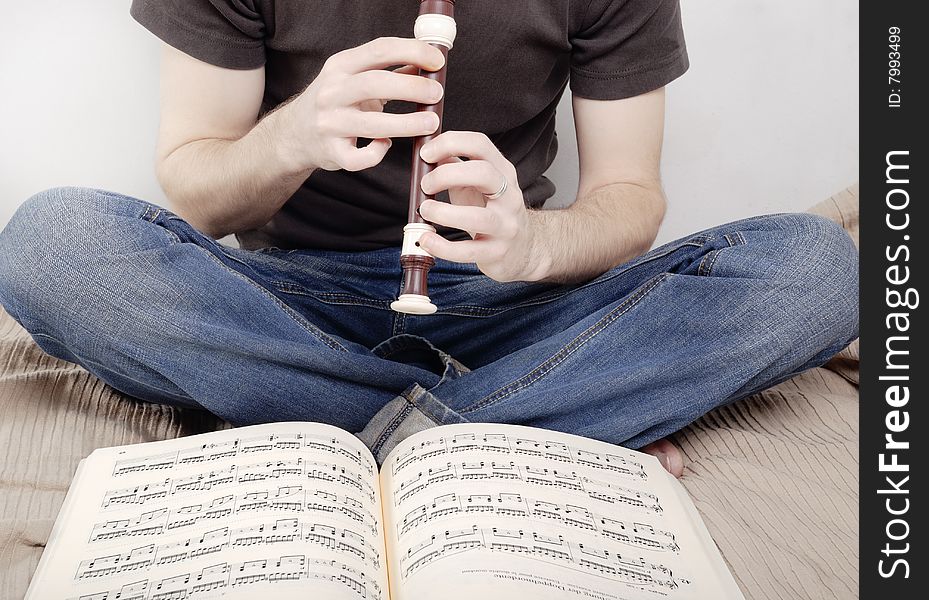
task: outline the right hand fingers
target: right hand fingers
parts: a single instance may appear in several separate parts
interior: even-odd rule
[[[424,104],[434,104],[440,100],[444,91],[441,84],[417,75],[400,74],[382,70],[374,70],[357,74],[348,78],[326,99],[335,106],[350,106],[369,100],[399,100]]]
[[[357,73],[400,65],[413,65],[431,71],[438,71],[444,64],[445,60],[441,51],[425,42],[414,39],[386,37],[379,38],[355,48],[347,49],[332,56],[326,63],[325,68],[348,73]]]

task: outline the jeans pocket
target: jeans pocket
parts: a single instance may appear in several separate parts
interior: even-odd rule
[[[392,299],[378,299],[345,292],[317,290],[312,290],[291,282],[281,281],[271,282],[275,289],[282,293],[309,297],[327,305],[339,305],[365,307],[389,310]]]

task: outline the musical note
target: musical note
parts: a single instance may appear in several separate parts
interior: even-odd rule
[[[479,462],[446,463],[440,466],[432,466],[400,482],[394,493],[394,504],[399,507],[415,496],[442,482],[452,480],[478,480],[517,481],[535,486],[550,487],[579,492],[601,502],[621,505],[651,513],[660,514],[663,510],[656,495],[611,482],[579,475],[577,472],[518,464],[511,462]]]
[[[392,463],[392,474],[396,475],[419,462],[427,461],[438,456],[467,452],[478,452],[484,455],[517,456],[537,457],[546,460],[578,465],[611,472],[618,475],[646,481],[647,475],[643,465],[637,461],[623,457],[618,454],[592,452],[560,442],[530,439],[518,437],[511,441],[504,433],[490,433],[480,434],[468,433],[454,435],[449,438],[443,437],[412,445],[398,453]]]
[[[335,464],[298,458],[239,465],[235,464],[219,469],[117,489],[106,491],[102,504],[104,509],[113,509],[128,505],[144,505],[184,495],[190,495],[233,487],[239,484],[268,481],[284,482],[319,481],[352,489],[364,495],[369,502],[373,502],[377,493],[362,473]]]
[[[476,514],[535,522],[559,523],[577,531],[588,532],[638,548],[664,552],[679,552],[679,547],[673,533],[655,528],[651,525],[614,519],[593,512],[588,508],[568,503],[555,503],[509,493],[458,495],[453,493],[436,497],[431,503],[421,505],[407,512],[397,524],[396,540],[419,529],[427,523],[438,521],[445,517],[454,518]]]
[[[291,518],[265,522],[240,528],[222,527],[191,535],[187,538],[158,545],[150,544],[122,552],[81,561],[78,567],[76,579],[80,580],[102,578],[127,572],[169,564],[181,563],[232,548],[264,546],[306,542],[337,552],[349,555],[375,568],[380,568],[382,559],[380,550],[368,542],[365,536],[351,529],[334,527]]]
[[[690,581],[673,575],[670,568],[659,562],[652,562],[642,557],[618,553],[607,548],[595,546],[567,539],[561,535],[552,535],[533,530],[500,528],[496,527],[482,528],[475,525],[469,528],[453,529],[429,536],[409,545],[400,559],[402,578],[407,579],[428,564],[453,556],[476,550],[520,555],[533,560],[564,565],[609,576],[616,581],[639,587],[662,589],[676,589],[682,585],[689,585]]]
[[[379,475],[369,454],[348,434],[310,428],[245,429],[245,435],[224,434],[163,444],[147,456],[117,448],[95,472],[97,487],[77,514],[94,515],[64,537],[73,549],[64,565],[53,570],[57,581],[71,581],[87,600],[183,600],[237,595],[258,596],[291,586],[320,595],[386,600],[387,567],[410,596],[443,592],[434,582],[459,571],[475,584],[500,565],[593,592],[612,590],[625,597],[691,597],[707,589],[688,580],[688,571],[712,573],[699,562],[688,562],[700,546],[681,516],[679,504],[657,462],[614,446],[526,428],[464,424],[420,434],[399,447]]]
[[[693,541],[689,534],[676,529],[681,520],[667,509],[665,499],[676,512],[675,497],[665,495],[664,479],[655,476],[661,466],[634,456],[621,448],[553,436],[547,432],[506,428],[505,433],[491,426],[463,425],[437,429],[434,436],[417,435],[409,445],[401,445],[385,465],[382,486],[390,494],[389,531],[400,557],[397,577],[418,594],[426,591],[427,582],[452,566],[432,566],[454,556],[449,565],[475,573],[500,565],[559,580],[558,572],[548,572],[555,565],[562,566],[565,581],[612,581],[657,596],[687,597],[694,590],[682,545]],[[511,562],[493,555],[506,555],[546,566],[532,568],[527,562]],[[419,570],[428,570],[431,574],[417,580]]]
[[[194,526],[199,524],[218,520],[226,516],[243,514],[258,515],[286,512],[307,513],[323,513],[332,518],[349,520],[367,528],[373,536],[378,536],[378,520],[362,501],[349,495],[340,495],[317,489],[298,486],[282,486],[273,491],[252,492],[214,497],[195,504],[184,505],[174,509],[159,509],[142,513],[135,517],[99,522],[93,525],[89,542],[98,542],[122,538],[151,536]]]
[[[296,433],[255,436],[189,446],[178,451],[137,458],[117,460],[113,472],[114,477],[124,476],[141,472],[173,469],[194,464],[210,463],[253,454],[285,451],[288,456],[293,456],[295,450],[304,455],[312,455],[322,453],[344,458],[356,464],[370,477],[376,473],[376,467],[369,458],[358,449],[347,446],[342,440],[332,436]]]
[[[384,591],[378,582],[363,571],[336,560],[323,560],[309,557],[303,553],[260,558],[234,563],[222,562],[187,573],[182,573],[159,579],[145,579],[113,589],[81,595],[68,600],[179,600],[195,597],[207,592],[248,588],[261,583],[270,585],[305,580],[325,581],[344,586],[362,600],[383,600]]]

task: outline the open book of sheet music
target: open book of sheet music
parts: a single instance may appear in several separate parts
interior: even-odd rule
[[[469,424],[437,427],[408,438],[387,457],[380,471],[364,444],[350,434],[330,426],[307,423],[281,423],[246,427],[173,440],[97,450],[81,463],[26,598],[33,600],[169,600],[221,598],[328,599],[364,600],[564,598],[607,600],[660,599],[742,599],[741,595],[689,497],[653,457],[590,439],[520,426]]]

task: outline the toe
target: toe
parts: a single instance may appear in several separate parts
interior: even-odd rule
[[[656,457],[664,468],[676,478],[680,478],[683,474],[684,461],[681,451],[669,440],[665,438],[649,444],[641,449],[641,451]]]

